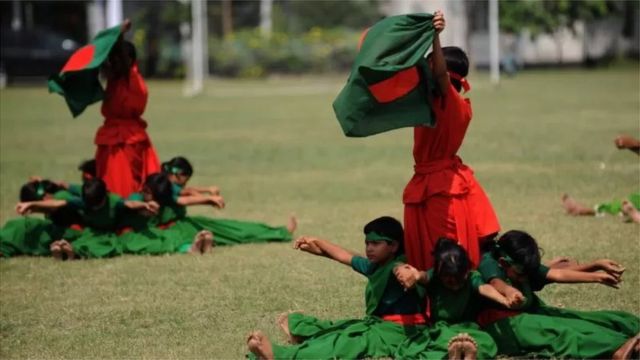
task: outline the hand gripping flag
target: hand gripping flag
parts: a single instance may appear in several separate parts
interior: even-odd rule
[[[69,59],[59,74],[51,75],[48,81],[49,93],[54,92],[63,96],[68,106],[74,117],[82,113],[87,106],[103,99],[104,91],[99,80],[99,71],[100,67],[108,57],[110,51],[121,35],[121,25],[106,29],[97,34],[91,43],[77,50]]]
[[[435,122],[428,98],[432,84],[430,72],[425,55],[432,44],[435,32],[432,22],[433,14],[410,14],[390,17],[380,21],[366,31],[362,40],[360,50],[355,60],[346,84],[333,103],[334,111],[345,135],[349,137],[363,137],[403,127],[418,126],[434,126]]]

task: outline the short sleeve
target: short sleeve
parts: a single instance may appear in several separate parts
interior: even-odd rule
[[[180,186],[174,183],[172,185],[172,199],[176,204],[183,188]]]
[[[482,258],[478,270],[481,275],[482,279],[485,283],[489,283],[493,278],[498,278],[503,279],[506,277],[503,271],[499,265],[498,261],[493,258],[490,253],[486,253]]]
[[[132,201],[144,201],[144,196],[140,193],[133,193],[128,196],[127,200]]]
[[[478,292],[478,290],[481,285],[485,285],[485,283],[482,278],[482,275],[478,272],[473,270],[470,274],[469,279],[472,289],[476,292]]]
[[[353,256],[351,260],[351,266],[353,270],[357,272],[366,276],[372,274],[375,270],[376,266],[372,262],[367,259],[360,256]]]
[[[85,208],[84,203],[81,198],[80,198],[76,196],[72,196],[67,199],[63,199],[67,202],[67,205],[77,210],[81,210]]]
[[[81,196],[82,194],[82,185],[80,184],[69,184],[67,191],[76,196]]]

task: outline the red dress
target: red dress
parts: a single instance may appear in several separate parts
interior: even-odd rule
[[[147,175],[160,171],[160,164],[156,153],[146,132],[147,123],[141,118],[146,106],[148,95],[147,87],[138,71],[137,63],[131,67],[128,77],[108,81],[101,111],[106,120],[98,130],[94,141],[97,146],[96,159],[97,176],[105,181],[108,190],[126,198],[129,194],[139,191]]]
[[[474,268],[478,266],[480,259],[479,238],[499,232],[499,226],[497,217],[488,198],[475,178],[471,169],[456,155],[461,145],[472,116],[471,102],[459,94],[451,85],[445,97],[434,98],[433,105],[436,121],[436,128],[414,127],[414,175],[404,190],[403,199],[404,205],[405,247],[409,263],[422,271],[433,267],[433,249],[439,237],[447,237],[455,240],[467,250]]]

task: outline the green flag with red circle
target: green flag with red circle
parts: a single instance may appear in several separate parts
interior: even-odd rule
[[[104,90],[99,80],[99,76],[100,66],[106,61],[111,50],[118,40],[121,34],[121,25],[120,25],[100,31],[89,44],[77,50],[69,59],[59,73],[51,76],[48,81],[49,93],[55,92],[63,96],[73,116],[76,117],[82,113],[86,107],[103,99],[104,94]]]
[[[425,55],[431,46],[435,35],[431,14],[408,14],[385,18],[368,29],[363,35],[359,52],[355,59],[347,82],[333,103],[335,115],[345,135],[349,137],[364,137],[404,127],[415,126],[435,126],[435,121],[431,109],[429,97],[433,83]]]

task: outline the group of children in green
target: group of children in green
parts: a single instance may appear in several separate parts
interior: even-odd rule
[[[405,68],[392,68],[393,77],[382,79],[383,67],[361,72],[364,80],[353,74],[349,81],[360,91],[345,90],[334,105],[339,118],[344,114],[343,131],[349,136],[365,136],[397,127],[416,126],[416,175],[405,191],[405,230],[397,219],[385,216],[370,221],[363,229],[366,257],[362,257],[329,241],[305,235],[292,241],[295,249],[334,260],[367,277],[364,318],[326,321],[299,312],[285,313],[276,321],[288,337],[289,345],[275,345],[260,331],[252,331],[246,340],[250,359],[350,359],[373,358],[422,359],[457,359],[494,358],[498,356],[627,359],[640,354],[640,319],[633,314],[617,311],[579,311],[549,306],[535,294],[550,283],[598,283],[617,288],[625,268],[607,258],[583,265],[573,261],[552,261],[543,264],[537,241],[525,231],[512,230],[495,237],[499,227],[491,206],[469,168],[456,155],[471,116],[470,102],[457,94],[470,88],[465,78],[469,64],[462,49],[441,49],[438,34],[444,27],[444,16],[440,12],[391,18],[363,35],[361,65],[380,48],[381,36],[393,30],[405,35],[408,43],[434,44],[427,64],[421,53],[411,59]],[[144,178],[139,190],[123,198],[107,190],[108,170],[97,170],[94,160],[81,164],[83,185],[73,185],[34,178],[22,187],[16,211],[22,215],[42,211],[46,218],[24,217],[8,221],[0,231],[0,253],[6,257],[21,255],[50,256],[60,259],[112,257],[123,254],[207,253],[214,245],[230,245],[250,242],[291,241],[297,222],[292,216],[287,226],[273,227],[264,224],[187,215],[186,206],[205,205],[223,208],[225,204],[217,187],[187,187],[194,170],[185,158],[177,157],[161,165],[161,171],[132,171],[131,179]],[[371,92],[379,104],[406,100],[409,93],[427,91],[419,86],[430,75],[421,71],[433,71],[432,81],[439,85],[432,103],[437,125],[433,130],[403,121],[388,127],[386,116],[375,118],[382,123],[364,127],[365,113],[353,107],[352,96],[361,100],[357,105],[368,108],[360,95]],[[433,204],[453,204],[458,211],[439,217]],[[447,227],[458,222],[471,224],[468,232],[452,233]],[[467,198],[481,205],[479,213],[468,212]],[[429,159],[420,159],[421,147],[432,147]],[[413,38],[405,24],[416,25]],[[416,95],[423,104],[416,109],[423,112],[426,99]],[[374,76],[376,84],[367,84],[366,76]],[[148,151],[152,151],[149,140],[141,136]],[[441,233],[430,244],[429,236],[437,231]],[[111,181],[110,188],[116,188],[117,175]],[[108,160],[109,154],[96,157]],[[121,35],[115,28],[114,39]]]
[[[188,187],[187,183],[194,172],[192,166],[184,157],[176,157],[162,164],[162,172],[147,176],[141,191],[130,194],[126,199],[108,191],[104,181],[95,177],[95,161],[91,160],[81,164],[79,168],[82,172],[82,185],[33,178],[20,189],[20,200],[15,209],[22,215],[38,212],[44,213],[46,218],[24,217],[10,220],[0,230],[0,254],[5,257],[21,255],[42,256],[50,255],[57,259],[92,258],[110,257],[127,254],[207,253],[215,246],[231,245],[251,242],[290,241],[297,225],[293,216],[286,226],[270,226],[262,223],[187,215],[187,206],[206,205],[222,208],[226,205],[218,187]]]

